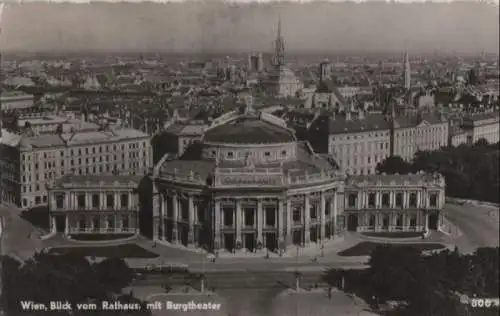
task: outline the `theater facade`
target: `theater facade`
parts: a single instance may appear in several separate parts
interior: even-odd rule
[[[420,173],[412,175],[395,175],[349,176],[339,171],[335,161],[315,153],[307,142],[297,140],[293,130],[289,129],[284,121],[272,115],[254,110],[250,105],[246,108],[228,113],[216,119],[205,131],[201,142],[192,144],[181,157],[172,160],[165,155],[154,168],[151,178],[153,183],[153,239],[181,244],[187,247],[201,247],[217,252],[236,252],[283,251],[292,246],[306,246],[312,243],[320,244],[343,235],[346,229],[357,231],[420,231],[439,226],[441,219],[440,210],[444,204],[444,180],[441,176]]]

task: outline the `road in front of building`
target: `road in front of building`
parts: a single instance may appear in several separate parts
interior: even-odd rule
[[[479,247],[499,247],[499,230],[498,208],[469,204],[460,205],[445,204],[445,217],[452,223],[462,232],[461,236],[454,238],[454,242],[462,253],[470,253]]]
[[[22,210],[10,204],[0,204],[0,216],[2,219],[3,225],[1,251],[1,255],[10,255],[14,257],[19,257],[25,259],[30,257],[34,252],[43,248],[42,241],[36,236],[38,233],[36,228],[29,222],[20,217]]]

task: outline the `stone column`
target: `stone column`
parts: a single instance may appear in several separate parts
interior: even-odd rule
[[[310,201],[309,194],[305,194],[304,199],[304,239],[303,241],[304,245],[308,245],[310,242]]]
[[[194,208],[194,198],[191,194],[188,197],[188,246],[193,247],[195,246],[194,233],[194,219],[195,215]]]
[[[50,223],[51,233],[56,233],[57,231],[56,221],[56,217],[52,215],[50,217]]]
[[[286,203],[286,211],[285,209],[286,215],[286,244],[290,246],[293,242],[292,230],[293,220],[293,211],[292,209],[290,197],[288,197]]]
[[[242,246],[241,234],[242,222],[242,215],[241,202],[240,200],[236,200],[236,218],[235,222],[236,242],[236,246],[235,244],[237,251],[238,245],[237,247],[238,243]]]
[[[394,191],[390,191],[389,194],[389,205],[391,209],[394,208],[395,208],[395,193]]]
[[[67,235],[68,235],[69,231],[69,216],[70,215],[66,214],[65,219],[65,225],[64,234]]]
[[[264,217],[264,213],[262,205],[262,201],[263,200],[259,199],[257,201],[257,235],[256,240],[257,238],[257,243],[259,243],[263,244],[263,233]]]
[[[221,213],[220,202],[219,200],[215,200],[214,215],[214,221],[213,225],[214,229],[214,246],[215,250],[218,250],[221,246]]]
[[[93,209],[92,200],[92,194],[85,193],[85,201],[86,205],[85,209]]]
[[[162,240],[166,240],[166,226],[165,228],[166,215],[167,199],[166,194],[160,193],[159,192],[161,199],[161,207],[159,219],[160,217],[161,233],[160,239]]]
[[[427,210],[426,210],[424,214],[425,214],[424,217],[424,221],[425,221],[424,225],[426,233],[428,230],[429,232],[429,214]]]
[[[177,192],[172,195],[172,242],[177,244],[178,240],[178,207],[179,205]]]
[[[421,208],[422,204],[421,202],[423,201],[421,201],[422,197],[422,193],[419,189],[419,191],[417,191],[417,208]]]
[[[284,236],[285,232],[284,227],[284,203],[282,199],[278,200],[278,243],[281,250],[281,244],[285,243],[284,242]]]
[[[334,237],[338,232],[338,203],[337,190],[334,190],[331,200],[331,211],[333,218],[333,223],[332,228]]]
[[[71,204],[71,192],[66,194],[65,193],[64,200],[64,207],[66,210],[71,209],[74,207]]]
[[[157,240],[159,237],[159,219],[161,216],[161,202],[162,204],[160,193],[154,187],[153,192],[152,210],[153,216],[153,233],[152,231],[153,236],[153,240]],[[122,231],[129,228],[127,227],[123,227],[123,215],[122,213],[121,223]]]
[[[115,192],[114,195],[114,209],[117,210],[120,208],[120,196],[118,192]]]
[[[325,222],[326,224],[325,211],[326,203],[325,196],[325,192],[321,192],[320,203],[320,237],[321,243],[325,238]]]
[[[104,192],[100,192],[102,193],[99,193],[99,204],[101,209],[104,209],[105,207],[105,198],[106,196]]]

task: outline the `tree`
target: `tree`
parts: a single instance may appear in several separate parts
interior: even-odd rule
[[[108,290],[115,293],[119,293],[123,288],[130,284],[133,279],[133,274],[132,270],[128,267],[124,260],[120,258],[109,258],[93,265],[95,272],[96,276],[101,283],[106,285]]]
[[[393,174],[406,174],[412,171],[412,165],[403,160],[400,156],[390,156],[383,161],[377,164],[376,170],[380,173]]]
[[[127,286],[126,281],[116,281],[125,273],[125,280],[130,273],[127,266],[114,259],[92,265],[85,258],[69,254],[62,255],[45,253],[36,253],[32,259],[28,260],[22,265],[17,264],[11,259],[4,260],[3,271],[5,278],[3,283],[2,296],[3,309],[7,314],[20,315],[31,315],[34,311],[23,311],[19,301],[32,301],[50,306],[51,301],[71,302],[74,307],[78,303],[97,303],[99,307],[102,300],[113,301],[118,300],[122,302],[143,304],[143,303],[126,295],[121,295],[122,286]],[[139,311],[129,312],[120,311],[119,313],[100,310],[93,311],[92,315],[103,316],[111,315],[145,316],[151,314],[145,307]],[[70,316],[68,311],[37,311],[37,315],[53,315]],[[88,311],[78,312],[75,307],[71,315],[88,314]],[[103,277],[105,270],[108,275]]]

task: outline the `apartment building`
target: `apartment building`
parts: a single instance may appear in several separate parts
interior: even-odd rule
[[[114,127],[105,125],[93,130],[74,130],[66,133],[61,126],[53,133],[40,134],[32,130],[24,130],[22,134],[3,131],[1,141],[3,151],[10,154],[0,156],[2,173],[9,175],[8,179],[2,175],[4,198],[24,208],[47,204],[47,185],[51,185],[56,180],[67,174],[84,175],[116,174],[125,175],[145,175],[152,164],[152,155],[149,135],[140,131],[128,128]]]

